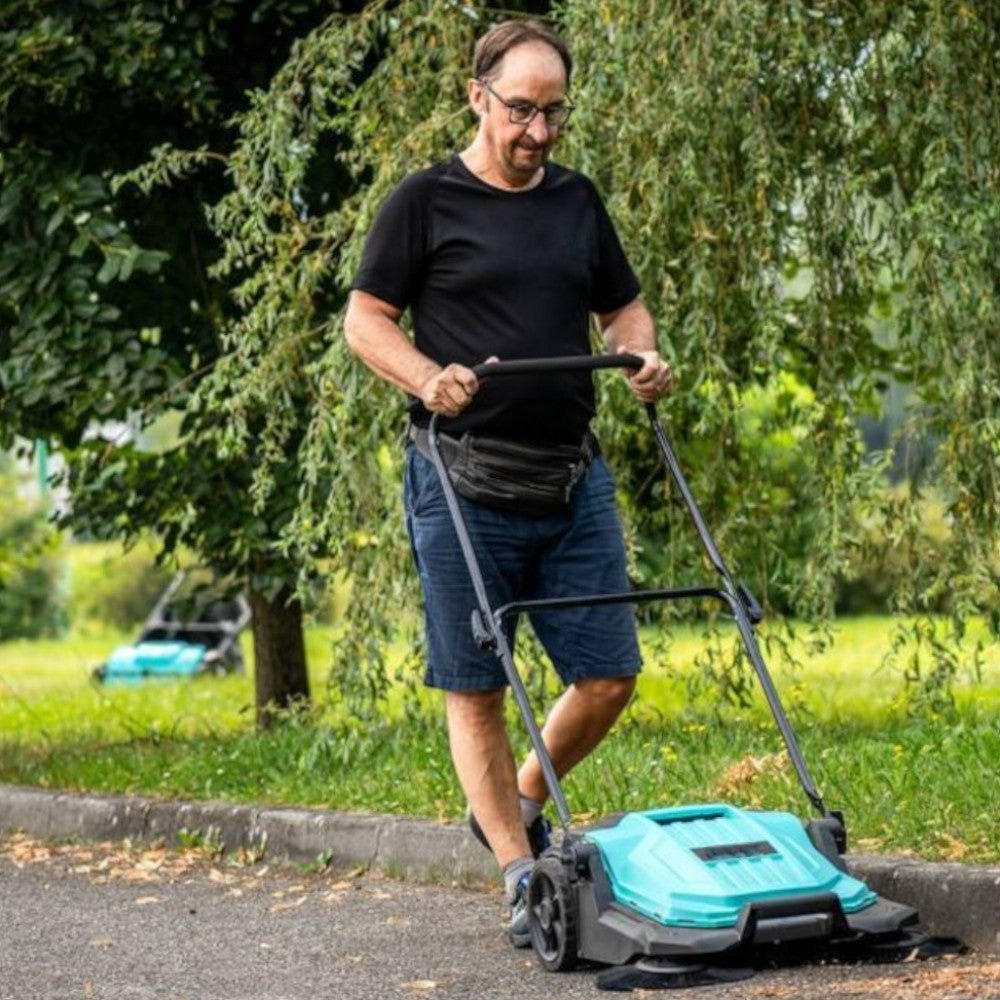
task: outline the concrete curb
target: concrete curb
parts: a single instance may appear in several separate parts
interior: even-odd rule
[[[21,831],[35,837],[178,842],[181,830],[196,831],[234,851],[241,849],[295,862],[311,862],[323,857],[339,868],[360,865],[416,880],[499,884],[492,857],[474,840],[464,825],[386,815],[165,800],[50,791],[0,784],[0,832]],[[852,873],[866,881],[879,894],[919,909],[922,928],[931,934],[958,938],[982,952],[1000,955],[1000,866],[978,866],[867,856],[850,856],[847,860]]]
[[[921,928],[934,936],[955,937],[982,952],[1000,955],[1000,866],[981,866],[868,856],[848,857],[849,869],[880,895],[915,907],[919,911]]]
[[[223,843],[228,851],[245,850],[295,862],[313,862],[321,857],[337,867],[364,866],[407,878],[434,881],[444,879],[462,884],[500,883],[491,855],[474,840],[464,824],[436,822],[391,815],[228,804],[219,802],[187,802],[146,798],[50,791],[0,784],[0,832],[22,831],[34,837],[97,840],[161,841],[177,844],[182,830],[197,831],[202,837]]]

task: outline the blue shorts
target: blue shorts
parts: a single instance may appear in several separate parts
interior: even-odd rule
[[[614,480],[605,462],[597,457],[576,485],[567,509],[539,519],[501,511],[458,498],[481,569],[491,610],[515,600],[577,596],[629,590],[623,534],[616,509]],[[471,633],[471,613],[478,605],[435,467],[411,445],[407,446],[404,491],[406,525],[424,593],[427,658],[426,685],[453,691],[497,690],[507,683],[502,664],[494,652],[477,647]],[[565,684],[589,678],[632,676],[642,667],[632,606],[607,605],[532,613],[530,617],[535,632]],[[508,638],[512,647],[515,621],[508,619]]]

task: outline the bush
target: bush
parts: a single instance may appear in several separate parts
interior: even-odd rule
[[[813,391],[787,373],[779,373],[764,384],[752,384],[738,393],[734,431],[723,453],[708,439],[677,439],[682,467],[721,554],[738,582],[744,582],[770,612],[786,615],[798,613],[807,560],[825,529],[818,503],[808,499],[811,480],[821,460],[813,432],[820,413]],[[638,537],[637,577],[644,585],[656,580],[660,585],[711,580],[695,530],[675,490],[655,484],[650,491],[650,508],[663,507],[663,513],[650,515],[647,508]],[[676,511],[674,523],[664,525],[668,505]]]
[[[730,513],[710,527],[726,562],[739,580],[745,581],[770,612],[788,616],[808,616],[810,609],[801,597],[810,573],[809,561],[829,527],[811,495],[815,469],[828,458],[820,453],[813,436],[817,410],[814,394],[787,373],[780,373],[763,385],[752,385],[739,393],[738,434],[731,445],[730,468],[738,473],[717,486],[715,500],[691,483],[706,510],[723,507]],[[952,527],[943,498],[930,491],[916,499],[886,481],[884,486],[845,502],[841,571],[832,582],[833,611],[837,614],[885,614],[900,610],[946,613],[952,610],[952,589],[939,580],[952,539]],[[673,550],[656,539],[654,531],[639,535],[638,577],[640,583],[670,579],[677,563]],[[693,481],[712,458],[688,442],[682,458],[687,462],[686,472]],[[689,552],[683,566],[692,566],[683,582],[692,582],[699,565]],[[683,531],[693,539],[693,529],[684,515]],[[1000,549],[993,570],[1000,577]]]
[[[893,610],[894,599],[902,593],[917,594],[932,593],[937,596],[923,609],[936,614],[950,611],[951,594],[949,590],[931,587],[940,568],[947,563],[946,554],[952,531],[942,501],[931,493],[918,500],[907,520],[911,523],[904,529],[897,525],[887,529],[885,512],[862,521],[856,528],[856,539],[847,570],[838,581],[836,611],[841,614],[887,613]],[[891,492],[887,486],[886,511],[896,509]]]
[[[65,622],[62,587],[63,565],[59,536],[51,525],[41,504],[29,502],[18,495],[18,481],[10,464],[5,459],[0,466],[0,641],[21,638],[34,638],[59,634]]]
[[[84,622],[94,622],[126,630],[137,627],[145,620],[156,600],[169,583],[173,573],[169,570],[156,564],[152,544],[140,543],[126,551],[114,543],[92,542],[76,542],[70,548],[70,590],[69,615],[74,625]]]

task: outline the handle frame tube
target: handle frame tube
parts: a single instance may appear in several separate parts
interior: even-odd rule
[[[721,587],[703,586],[667,589],[654,589],[556,599],[514,602],[492,609],[480,567],[457,496],[441,454],[438,437],[439,415],[433,413],[428,428],[428,442],[431,459],[439,478],[476,598],[480,620],[489,631],[488,644],[501,662],[564,832],[572,825],[570,811],[552,761],[545,745],[503,628],[504,618],[525,611],[548,611],[589,605],[635,603],[657,600],[713,598],[727,604],[805,794],[822,817],[837,816],[828,811],[811,776],[754,635],[754,628],[742,599],[697,504],[657,414],[656,405],[648,402],[645,407],[653,434],[671,476],[682,497],[709,560],[720,578]],[[616,368],[640,368],[644,361],[634,354],[531,359],[483,363],[472,368],[479,380],[516,375]]]

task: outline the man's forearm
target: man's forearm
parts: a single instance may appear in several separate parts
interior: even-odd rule
[[[606,345],[609,353],[617,354],[627,352],[641,357],[643,364],[638,370],[630,371],[627,376],[633,392],[642,402],[653,403],[671,390],[672,376],[669,365],[659,356],[655,327],[652,317],[645,305],[637,299],[614,313],[599,315]]]
[[[604,340],[609,353],[617,353],[623,350],[631,352],[652,351],[657,350],[655,325],[648,310],[642,302],[636,300],[610,316],[601,317]]]
[[[348,309],[344,327],[348,344],[364,364],[379,376],[399,388],[415,396],[420,396],[421,390],[431,378],[441,370],[441,366],[419,351],[393,318],[374,310],[352,307]]]
[[[348,345],[372,371],[390,383],[418,398],[428,411],[451,417],[455,416],[468,406],[478,389],[478,381],[472,369],[453,363],[443,367],[418,350],[398,324],[401,312],[392,305],[366,293],[354,291],[349,302],[344,325]]]

